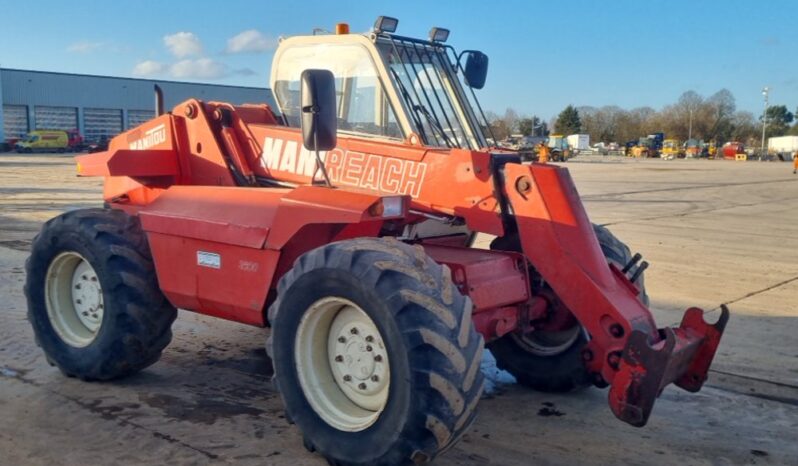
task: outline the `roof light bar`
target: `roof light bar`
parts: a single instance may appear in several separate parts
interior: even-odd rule
[[[448,29],[436,27],[433,27],[430,31],[429,36],[429,40],[433,42],[440,42],[442,43],[447,41],[450,32]]]
[[[398,24],[398,19],[392,17],[384,16],[379,16],[375,22],[374,27],[374,31],[377,32],[393,33],[396,31]]]

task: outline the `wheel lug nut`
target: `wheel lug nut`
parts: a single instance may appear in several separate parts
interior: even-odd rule
[[[77,299],[76,302],[78,304],[82,304],[82,300],[81,299]]]
[[[87,275],[83,275],[81,276],[82,280],[88,280],[88,276]]]
[[[379,379],[378,375],[373,375],[371,378],[372,381],[374,382],[378,382],[379,380]]]
[[[358,386],[359,389],[364,390],[368,387],[367,386],[365,383],[360,383]]]
[[[338,342],[343,343],[347,342],[346,341],[346,338],[342,336],[341,335],[338,339]]]
[[[365,337],[366,342],[368,342],[370,343],[374,341],[374,337],[370,335]]]
[[[84,316],[88,316],[88,312],[87,311],[83,311],[82,314]]]
[[[343,376],[343,380],[347,382],[351,381],[352,377],[348,374]]]
[[[338,362],[342,362],[344,358],[343,357],[342,355],[339,355],[335,356],[335,361]]]
[[[377,362],[381,362],[383,358],[381,357],[383,356],[379,355],[380,354],[374,356],[374,360]]]
[[[81,284],[76,284],[75,287],[75,289],[79,289],[77,290],[81,289]]]
[[[358,329],[354,327],[350,330],[350,332],[351,334],[356,335],[358,334]]]
[[[97,281],[97,277],[96,276],[92,276],[91,279],[92,282],[96,282]]]
[[[368,345],[366,347],[366,351],[371,352],[373,350],[372,346]]]

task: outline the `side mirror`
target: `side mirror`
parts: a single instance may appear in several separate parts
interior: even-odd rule
[[[335,82],[333,74],[330,70],[309,69],[302,72],[301,77],[301,126],[303,138],[303,144],[306,149],[312,151],[329,151],[337,146],[337,120]]]
[[[465,83],[470,87],[476,89],[482,89],[485,83],[488,67],[488,56],[482,52],[476,51],[468,51],[468,53],[464,73]]]

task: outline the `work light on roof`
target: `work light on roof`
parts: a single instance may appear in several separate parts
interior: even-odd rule
[[[396,31],[398,24],[398,19],[390,17],[384,16],[379,16],[376,21],[374,25],[374,31],[377,32],[393,33]]]
[[[445,42],[448,38],[450,32],[448,29],[436,27],[434,27],[430,30],[429,37],[430,41],[435,42]]]

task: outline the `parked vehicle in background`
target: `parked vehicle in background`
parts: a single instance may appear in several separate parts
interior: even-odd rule
[[[798,136],[781,136],[779,137],[772,137],[768,139],[768,154],[774,156],[783,161],[789,161],[793,160],[794,155],[798,149]]]
[[[717,145],[716,141],[712,140],[707,145],[706,151],[707,153],[707,157],[711,159],[715,159],[717,155],[718,152]]]
[[[66,131],[68,138],[68,143],[69,151],[74,152],[79,152],[85,150],[87,147],[84,139],[77,129]],[[107,136],[103,136],[104,137],[107,141]]]
[[[97,142],[89,144],[87,147],[87,151],[90,153],[94,153],[98,152],[107,151],[109,142],[107,136],[103,135]]]
[[[585,151],[590,150],[590,138],[589,134],[574,134],[567,136],[566,141],[571,151],[575,154],[577,154],[581,151]]]
[[[565,136],[557,134],[549,135],[547,146],[550,150],[550,161],[565,161],[571,156],[569,145]]]
[[[69,138],[66,132],[61,130],[33,130],[26,137],[16,143],[15,147],[16,151],[21,153],[42,152],[66,152],[69,147]]]
[[[684,155],[681,149],[681,145],[679,140],[674,139],[665,139],[663,143],[663,147],[660,154],[661,158],[668,160],[678,158],[683,158]]]
[[[17,142],[24,138],[22,137],[7,137],[4,142],[0,142],[0,152],[14,151]]]
[[[20,153],[43,152],[56,152],[60,153],[69,152],[77,152],[83,149],[83,137],[75,130],[71,131],[57,130],[42,130],[33,130],[25,137],[17,141],[14,146],[15,150]]]
[[[695,139],[688,139],[684,144],[684,153],[685,157],[690,158],[697,158],[701,156],[704,146],[703,141]]]
[[[600,155],[607,155],[609,150],[607,146],[604,142],[599,142],[595,144],[594,144],[591,149],[594,153],[596,153]]]
[[[747,156],[744,143],[739,142],[731,141],[733,142],[728,142],[723,145],[722,150],[723,158],[730,160],[735,160],[739,158],[739,156]]]
[[[648,136],[642,137],[636,142],[632,141],[632,147],[627,142],[627,148],[626,155],[630,156],[646,158],[649,157],[659,157],[663,147],[664,137],[664,133],[659,132],[657,133],[649,134]]]

